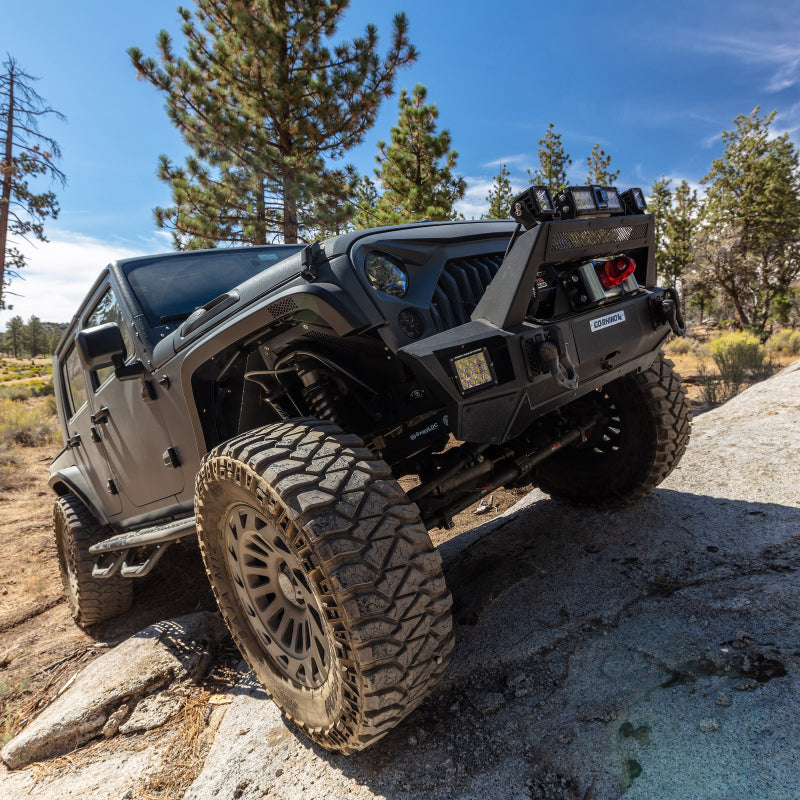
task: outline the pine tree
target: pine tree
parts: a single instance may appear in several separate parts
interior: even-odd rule
[[[511,185],[510,176],[505,164],[503,164],[500,172],[494,177],[494,181],[485,199],[489,204],[489,211],[483,218],[490,219],[508,219],[510,216],[510,211],[511,201],[514,196]]]
[[[655,237],[655,259],[658,276],[662,275],[666,267],[668,241],[666,233],[668,216],[672,203],[672,192],[669,186],[670,180],[663,175],[653,183],[647,202],[647,211],[654,215]]]
[[[694,241],[699,222],[699,205],[696,191],[692,190],[684,179],[672,194],[671,202],[666,212],[664,222],[665,233],[662,254],[661,275],[662,273],[664,285],[676,286],[689,276],[689,272],[694,263]]]
[[[13,317],[8,321],[6,331],[6,339],[5,343],[7,348],[13,355],[15,359],[19,358],[23,352],[24,340],[24,323],[20,315]]]
[[[56,164],[61,154],[56,141],[40,132],[39,121],[48,116],[64,119],[63,115],[47,105],[45,101],[30,85],[37,79],[21,69],[15,59],[8,57],[3,64],[3,72],[0,76],[0,127],[2,136],[0,160],[0,309],[6,308],[5,289],[8,284],[26,264],[27,258],[16,246],[17,240],[32,237],[40,241],[47,241],[44,232],[44,222],[48,217],[55,219],[60,211],[55,192],[47,191],[37,193],[30,188],[29,179],[46,178],[65,185],[65,176]]]
[[[538,152],[539,164],[539,169],[533,172],[528,170],[531,184],[547,186],[553,194],[560,191],[567,185],[567,169],[572,163],[572,159],[564,150],[560,134],[555,134],[554,125],[549,122],[544,138],[539,139],[539,148]]]
[[[26,326],[26,337],[28,352],[31,358],[35,358],[44,352],[46,348],[46,340],[44,328],[38,316],[34,315],[30,317]]]
[[[138,75],[164,93],[170,119],[194,153],[181,168],[162,155],[158,175],[172,187],[173,206],[154,210],[157,225],[172,231],[176,247],[199,246],[223,242],[263,243],[279,239],[290,244],[342,222],[343,201],[353,190],[346,171],[333,169],[330,163],[361,142],[375,120],[381,101],[392,94],[395,74],[400,67],[414,61],[418,55],[408,39],[408,23],[403,13],[395,16],[392,43],[384,59],[379,58],[377,30],[369,24],[363,37],[328,47],[349,0],[196,0],[195,10],[180,8],[186,42],[185,57],[176,56],[170,35],[164,30],[158,36],[160,64],[134,47],[127,50]]]
[[[598,142],[593,147],[590,156],[586,158],[586,163],[588,172],[587,177],[587,183],[602,186],[613,186],[619,175],[619,171],[610,171],[611,156],[606,154],[600,147]]]
[[[361,229],[373,227],[379,224],[377,206],[379,195],[377,188],[369,176],[361,176],[356,185],[353,200],[355,211],[352,222],[356,229]]]
[[[54,355],[61,338],[63,334],[63,330],[58,326],[53,326],[47,337],[47,348],[49,355]]]
[[[787,134],[776,135],[770,130],[776,112],[760,117],[758,106],[748,115],[736,116],[733,130],[723,132],[724,154],[715,160],[703,181],[707,186],[705,225],[699,240],[701,260],[709,279],[720,286],[733,306],[740,324],[764,338],[768,335],[773,304],[777,297],[783,296],[800,273],[800,164],[797,150]]]
[[[402,89],[399,101],[399,116],[397,125],[391,129],[391,144],[379,142],[380,153],[376,158],[380,168],[375,171],[384,191],[377,204],[376,219],[379,224],[394,224],[424,219],[437,220],[450,220],[458,217],[453,204],[464,196],[467,182],[453,174],[459,154],[451,148],[451,138],[448,129],[437,133],[438,110],[434,104],[426,104],[427,88],[418,84],[411,95]]]

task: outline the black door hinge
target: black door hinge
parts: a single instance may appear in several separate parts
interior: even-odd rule
[[[109,479],[106,484],[106,488],[109,494],[114,495],[118,494],[118,489],[114,480],[113,479]]]
[[[93,442],[97,443],[101,442],[101,437],[97,428],[93,426],[90,429],[91,437]]]
[[[153,382],[147,379],[142,379],[142,399],[146,402],[150,402],[157,399],[157,395]]]

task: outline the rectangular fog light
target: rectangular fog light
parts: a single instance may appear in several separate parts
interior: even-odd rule
[[[478,388],[496,383],[496,380],[486,348],[481,348],[469,353],[451,359],[451,364],[463,395]]]

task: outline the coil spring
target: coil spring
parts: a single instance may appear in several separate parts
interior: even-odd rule
[[[315,417],[341,426],[341,422],[336,408],[335,399],[330,390],[329,381],[315,368],[307,369],[302,367],[306,365],[300,365],[298,375],[303,385],[302,394],[309,408]]]

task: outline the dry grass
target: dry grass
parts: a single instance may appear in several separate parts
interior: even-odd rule
[[[55,439],[58,429],[58,422],[52,411],[53,405],[49,398],[24,400],[16,400],[0,397],[0,444],[5,446],[18,445],[25,447],[34,447],[52,443]]]
[[[181,713],[166,725],[175,729],[164,749],[164,756],[159,767],[143,779],[137,790],[137,795],[147,800],[171,800],[182,796],[202,769],[207,750],[210,745],[205,734],[209,717],[212,710],[208,703],[211,693],[198,687],[189,697]]]

